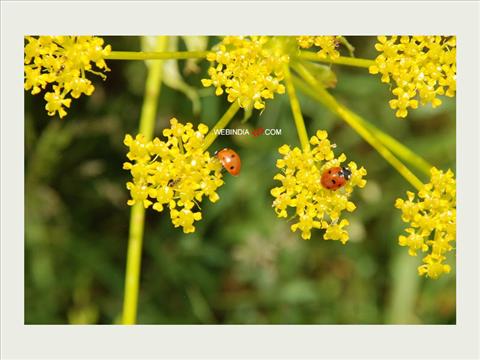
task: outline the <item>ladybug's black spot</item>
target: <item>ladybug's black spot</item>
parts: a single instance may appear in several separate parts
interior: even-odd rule
[[[235,154],[232,154],[231,157],[234,158],[235,156]]]
[[[332,172],[331,168],[329,171],[328,169],[328,173],[331,174]]]
[[[333,178],[332,180],[332,183],[335,184],[336,184],[336,182]]]
[[[232,166],[230,166],[230,169],[233,170],[235,168],[232,164]]]

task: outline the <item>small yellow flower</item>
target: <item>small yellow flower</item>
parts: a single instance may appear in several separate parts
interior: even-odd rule
[[[456,37],[428,36],[393,36],[389,38],[385,36],[379,36],[375,48],[381,53],[375,60],[376,64],[369,68],[370,73],[382,75],[381,81],[387,83],[394,82],[392,93],[397,97],[389,102],[390,107],[396,111],[396,117],[405,118],[408,114],[408,108],[416,109],[419,104],[423,105],[430,103],[434,108],[441,105],[442,101],[436,95],[442,95],[453,97],[456,91]]]
[[[93,70],[92,62],[99,70],[109,71],[104,59],[111,51],[110,45],[103,47],[104,42],[101,38],[90,36],[41,36],[37,37],[27,36],[24,51],[25,90],[30,90],[33,95],[37,94],[46,89],[48,84],[52,84],[53,91],[47,91],[44,97],[47,103],[45,107],[49,115],[54,116],[57,112],[62,119],[67,113],[65,109],[71,106],[71,98],[65,98],[69,95],[73,98],[78,98],[83,94],[90,96],[95,89],[90,80],[86,78],[86,71],[106,78],[102,73]]]
[[[338,50],[339,40],[340,36],[297,36],[297,42],[300,48],[310,48],[315,46],[320,48],[317,54],[320,59],[324,59],[328,58],[333,60],[339,58],[340,54]]]
[[[328,138],[327,132],[319,130],[310,140],[310,144],[313,145],[312,150],[302,150],[285,145],[279,148],[279,153],[284,156],[276,162],[276,166],[282,171],[273,178],[283,184],[271,190],[271,194],[274,198],[273,207],[278,217],[287,219],[289,207],[295,209],[292,216],[298,221],[290,226],[293,232],[299,230],[303,239],[311,239],[311,229],[325,229],[324,240],[338,240],[345,244],[349,238],[348,234],[344,227],[348,225],[348,221],[341,218],[342,211],[346,209],[349,213],[355,210],[355,204],[348,199],[355,187],[364,187],[367,181],[363,179],[367,172],[363,167],[358,169],[357,164],[351,161],[348,165],[352,173],[349,181],[340,189],[336,191],[325,189],[321,183],[322,173],[329,168],[339,166],[346,161],[346,156],[342,153],[338,158],[334,158],[333,147]]]
[[[449,273],[451,269],[449,265],[443,263],[446,259],[446,254],[454,249],[450,242],[456,241],[456,183],[453,172],[449,170],[445,172],[432,167],[430,182],[424,185],[418,193],[418,200],[415,202],[415,194],[407,191],[407,200],[401,199],[396,200],[395,206],[402,210],[402,220],[410,225],[406,230],[407,236],[403,235],[399,236],[399,245],[408,247],[410,256],[416,256],[418,251],[430,253],[423,258],[423,264],[417,268],[420,275],[425,275],[431,278],[436,279],[444,273]]]
[[[169,208],[172,222],[175,227],[182,227],[185,233],[195,232],[194,221],[199,221],[202,217],[198,204],[207,196],[212,203],[218,201],[219,197],[216,191],[223,183],[221,171],[222,167],[221,163],[202,150],[204,136],[208,131],[208,127],[201,123],[195,131],[191,122],[183,125],[174,118],[170,120],[171,127],[163,131],[166,141],[155,138],[151,141],[147,141],[143,135],[138,135],[134,138],[127,134],[124,141],[125,145],[129,147],[127,156],[130,161],[123,164],[124,169],[129,170],[133,178],[132,182],[127,182],[127,188],[130,192],[131,198],[127,205],[133,205],[138,202],[143,204],[146,209],[151,206],[155,210],[161,212],[165,207]]]
[[[216,90],[215,94],[219,96],[226,92],[228,101],[232,103],[237,101],[240,107],[247,109],[255,108],[259,110],[265,108],[265,99],[273,99],[275,94],[285,94],[285,87],[281,82],[284,76],[282,66],[289,61],[289,56],[283,52],[282,42],[273,37],[261,36],[227,36],[213,50],[206,58],[212,63],[208,71],[210,79],[203,79],[202,84],[206,87],[214,86]]]
[[[48,102],[45,108],[50,116],[53,116],[57,111],[60,117],[64,117],[66,114],[64,107],[70,108],[71,99],[64,99],[64,93],[60,94],[60,89],[57,85],[53,87],[54,92],[49,92],[45,94],[44,99]]]

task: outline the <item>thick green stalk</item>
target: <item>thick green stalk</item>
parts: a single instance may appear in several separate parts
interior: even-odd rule
[[[310,145],[309,140],[300,106],[292,80],[292,78],[289,67],[288,65],[285,65],[284,70],[286,87],[290,102],[291,107],[301,146],[303,150],[310,150]]]
[[[128,244],[123,311],[122,324],[136,324],[139,285],[144,227],[145,215],[145,209],[142,203],[137,203],[131,208],[129,239]],[[140,119],[139,132],[149,140],[153,137],[158,98],[160,93],[162,78],[163,62],[161,61],[149,64],[148,73],[145,88],[145,95]],[[165,49],[167,42],[167,37],[157,37],[156,49],[159,51]]]
[[[142,203],[137,203],[131,207],[130,223],[129,226],[130,227],[128,244],[124,296],[122,323],[126,325],[136,323],[139,285],[140,273],[144,227],[145,215],[145,210]]]
[[[414,313],[415,303],[418,297],[420,282],[420,278],[417,273],[418,259],[409,255],[404,251],[396,251],[393,257],[391,270],[392,278],[391,292],[389,301],[385,313],[385,323],[392,324],[410,324],[415,323],[416,318]]]
[[[343,65],[352,66],[357,67],[368,68],[373,65],[375,65],[375,60],[357,58],[351,57],[345,57],[341,56],[337,58],[333,59],[329,58],[320,58],[317,53],[313,52],[306,51],[302,51],[296,56],[300,59],[311,61]]]
[[[410,170],[410,169],[394,156],[390,150],[364,125],[365,120],[351,111],[343,105],[337,102],[335,98],[325,90],[323,86],[317,82],[311,74],[301,64],[296,64],[295,68],[306,82],[311,86],[309,87],[302,81],[298,79],[294,79],[295,85],[305,93],[323,104],[330,110],[336,114],[346,122],[388,162],[415,188],[418,190],[422,189],[423,184]]]
[[[238,111],[240,107],[238,101],[235,101],[220,119],[211,129],[205,138],[203,147],[203,151],[206,151],[209,147],[214,141],[218,135],[218,131],[226,127],[230,122]]]
[[[168,52],[147,52],[139,51],[141,52],[123,51],[113,51],[105,57],[105,60],[148,60],[161,59],[165,60],[172,59],[180,59],[201,58],[205,58],[209,52],[207,51],[190,51]]]

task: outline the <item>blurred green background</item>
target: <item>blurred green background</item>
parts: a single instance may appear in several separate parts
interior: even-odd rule
[[[314,232],[310,241],[301,240],[299,233],[291,233],[288,222],[275,216],[269,191],[279,183],[273,180],[278,147],[285,143],[297,145],[298,141],[286,95],[277,96],[259,117],[258,111],[243,125],[241,112],[228,127],[282,128],[282,136],[224,136],[217,139],[211,150],[228,146],[236,149],[242,158],[242,174],[237,178],[225,176],[226,184],[219,189],[220,202],[202,202],[203,219],[196,224],[196,233],[188,235],[173,227],[168,214],[147,210],[138,312],[138,324],[382,324],[394,323],[451,324],[456,322],[455,271],[436,280],[420,278],[415,271],[422,257],[412,258],[396,243],[405,226],[393,203],[412,187],[344,122],[310,99],[299,94],[309,134],[318,129],[328,129],[330,140],[337,144],[336,153],[346,152],[347,157],[368,170],[367,187],[353,193],[357,211],[347,215],[351,240],[344,246],[338,242],[323,241],[320,232]],[[121,167],[126,158],[123,135],[137,133],[147,68],[143,61],[109,61],[107,80],[92,76],[96,90],[92,96],[73,100],[66,119],[48,117],[42,95],[25,94],[25,324],[117,324],[121,317],[130,208],[126,204],[129,194],[125,187],[130,174]],[[410,112],[407,120],[398,120],[388,105],[390,87],[365,69],[332,66],[338,78],[337,87],[331,91],[337,99],[426,158],[440,169],[455,168],[455,99],[443,99],[443,105],[435,110],[429,106]],[[194,115],[191,101],[182,93],[163,85],[160,98],[155,135],[159,136],[171,117],[196,124],[201,121],[212,126],[228,107],[225,96],[215,97],[211,89],[203,89],[200,82],[209,63],[200,62],[200,72],[186,76],[186,82],[199,90],[201,111]],[[375,58],[374,37],[349,37],[358,57]],[[104,37],[114,50],[140,50],[140,37]],[[186,62],[179,61],[181,71]]]

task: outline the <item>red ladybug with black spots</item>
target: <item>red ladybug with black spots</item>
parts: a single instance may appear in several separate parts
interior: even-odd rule
[[[227,170],[230,174],[234,176],[238,176],[240,172],[241,168],[241,160],[239,155],[233,150],[229,148],[224,148],[226,149],[221,150],[216,153],[217,158],[221,163],[225,170]]]
[[[344,186],[351,177],[351,171],[349,167],[331,167],[333,168],[326,169],[323,173],[321,177],[321,183],[323,187],[329,190],[335,191]]]

